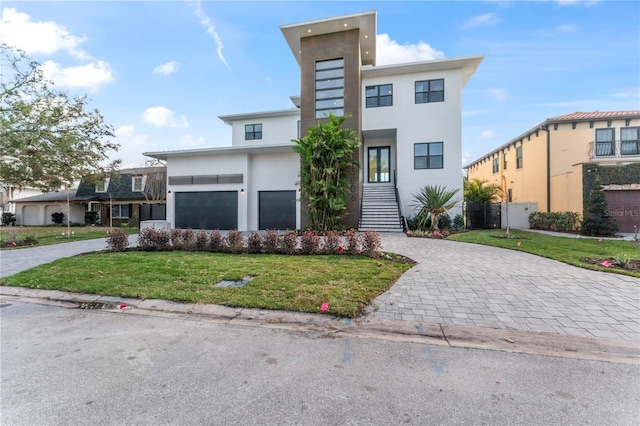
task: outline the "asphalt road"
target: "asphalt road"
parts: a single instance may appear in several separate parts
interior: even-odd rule
[[[640,366],[636,364],[604,362],[441,346],[423,342],[408,342],[317,332],[284,330],[273,327],[223,324],[204,317],[157,314],[148,316],[116,311],[70,309],[5,299],[0,303],[1,359],[0,421],[1,425],[158,424],[260,424],[358,424],[389,425],[394,424],[553,425],[557,424],[634,425],[640,421]]]

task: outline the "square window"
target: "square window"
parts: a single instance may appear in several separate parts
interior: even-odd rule
[[[439,79],[435,80],[415,81],[415,103],[421,103],[444,102],[444,79]]]
[[[247,124],[249,125],[245,125],[245,140],[251,140],[262,139],[262,124]]]
[[[439,169],[443,168],[443,142],[436,142],[434,143],[418,143],[414,144],[414,169]]]

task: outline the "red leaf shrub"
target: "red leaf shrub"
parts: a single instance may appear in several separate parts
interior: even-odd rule
[[[281,236],[280,241],[280,249],[281,253],[290,255],[295,253],[297,245],[297,235],[292,232],[288,232]]]
[[[265,234],[263,243],[265,252],[270,254],[277,253],[278,249],[279,237],[277,230],[267,230],[266,234]]]
[[[334,231],[328,231],[325,236],[324,241],[324,252],[330,254],[337,254],[342,252],[340,243],[342,239],[340,234]]]
[[[362,240],[362,250],[365,255],[370,256],[380,249],[381,245],[380,237],[378,233],[372,230],[368,230],[364,232]]]
[[[116,252],[124,252],[127,248],[129,244],[128,237],[128,233],[118,229],[112,229],[109,234],[107,240],[107,244],[108,250]]]
[[[256,232],[252,232],[247,239],[247,248],[249,253],[259,253],[262,251],[263,241],[261,235]]]
[[[241,231],[235,230],[229,230],[226,238],[225,239],[227,247],[232,253],[239,253],[243,252],[245,247],[244,244],[244,238]]]
[[[216,229],[210,234],[209,239],[209,245],[208,247],[209,251],[217,253],[223,252],[225,247],[225,241],[223,237],[218,229]]]
[[[314,254],[319,252],[321,243],[321,239],[316,232],[311,230],[307,230],[302,234],[300,243],[301,247],[301,254]]]

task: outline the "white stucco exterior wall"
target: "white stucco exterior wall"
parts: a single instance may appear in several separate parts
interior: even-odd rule
[[[460,70],[444,70],[435,72],[422,72],[399,75],[379,76],[362,79],[363,131],[372,130],[396,129],[396,152],[395,163],[403,213],[407,216],[414,214],[416,210],[413,206],[413,195],[426,185],[440,185],[459,190],[457,197],[462,200],[461,144],[461,101],[462,79]],[[414,169],[414,143],[443,142],[443,169]],[[444,79],[445,89],[444,102],[415,104],[415,81]],[[366,108],[366,86],[383,84],[393,84],[393,106],[388,107]],[[462,212],[462,202],[449,213],[452,218]],[[365,140],[365,158],[367,145]]]
[[[257,116],[232,122],[232,146],[252,146],[261,144],[268,145],[292,143],[291,140],[297,138],[298,121],[300,120],[299,110],[294,110],[287,115],[271,117],[262,117],[258,115]],[[245,140],[245,126],[252,124],[262,124],[262,139]]]

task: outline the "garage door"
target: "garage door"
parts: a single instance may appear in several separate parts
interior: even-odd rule
[[[32,226],[43,225],[39,221],[39,206],[25,206],[23,209],[23,219],[22,224],[26,226]]]
[[[210,192],[179,192],[175,194],[175,224],[176,228],[187,229],[205,229],[209,230],[220,229],[228,230],[231,229],[237,229],[238,219],[238,195],[237,191],[212,191]]]
[[[291,230],[296,229],[296,191],[259,191],[259,230],[273,229],[284,230],[289,229]]]

